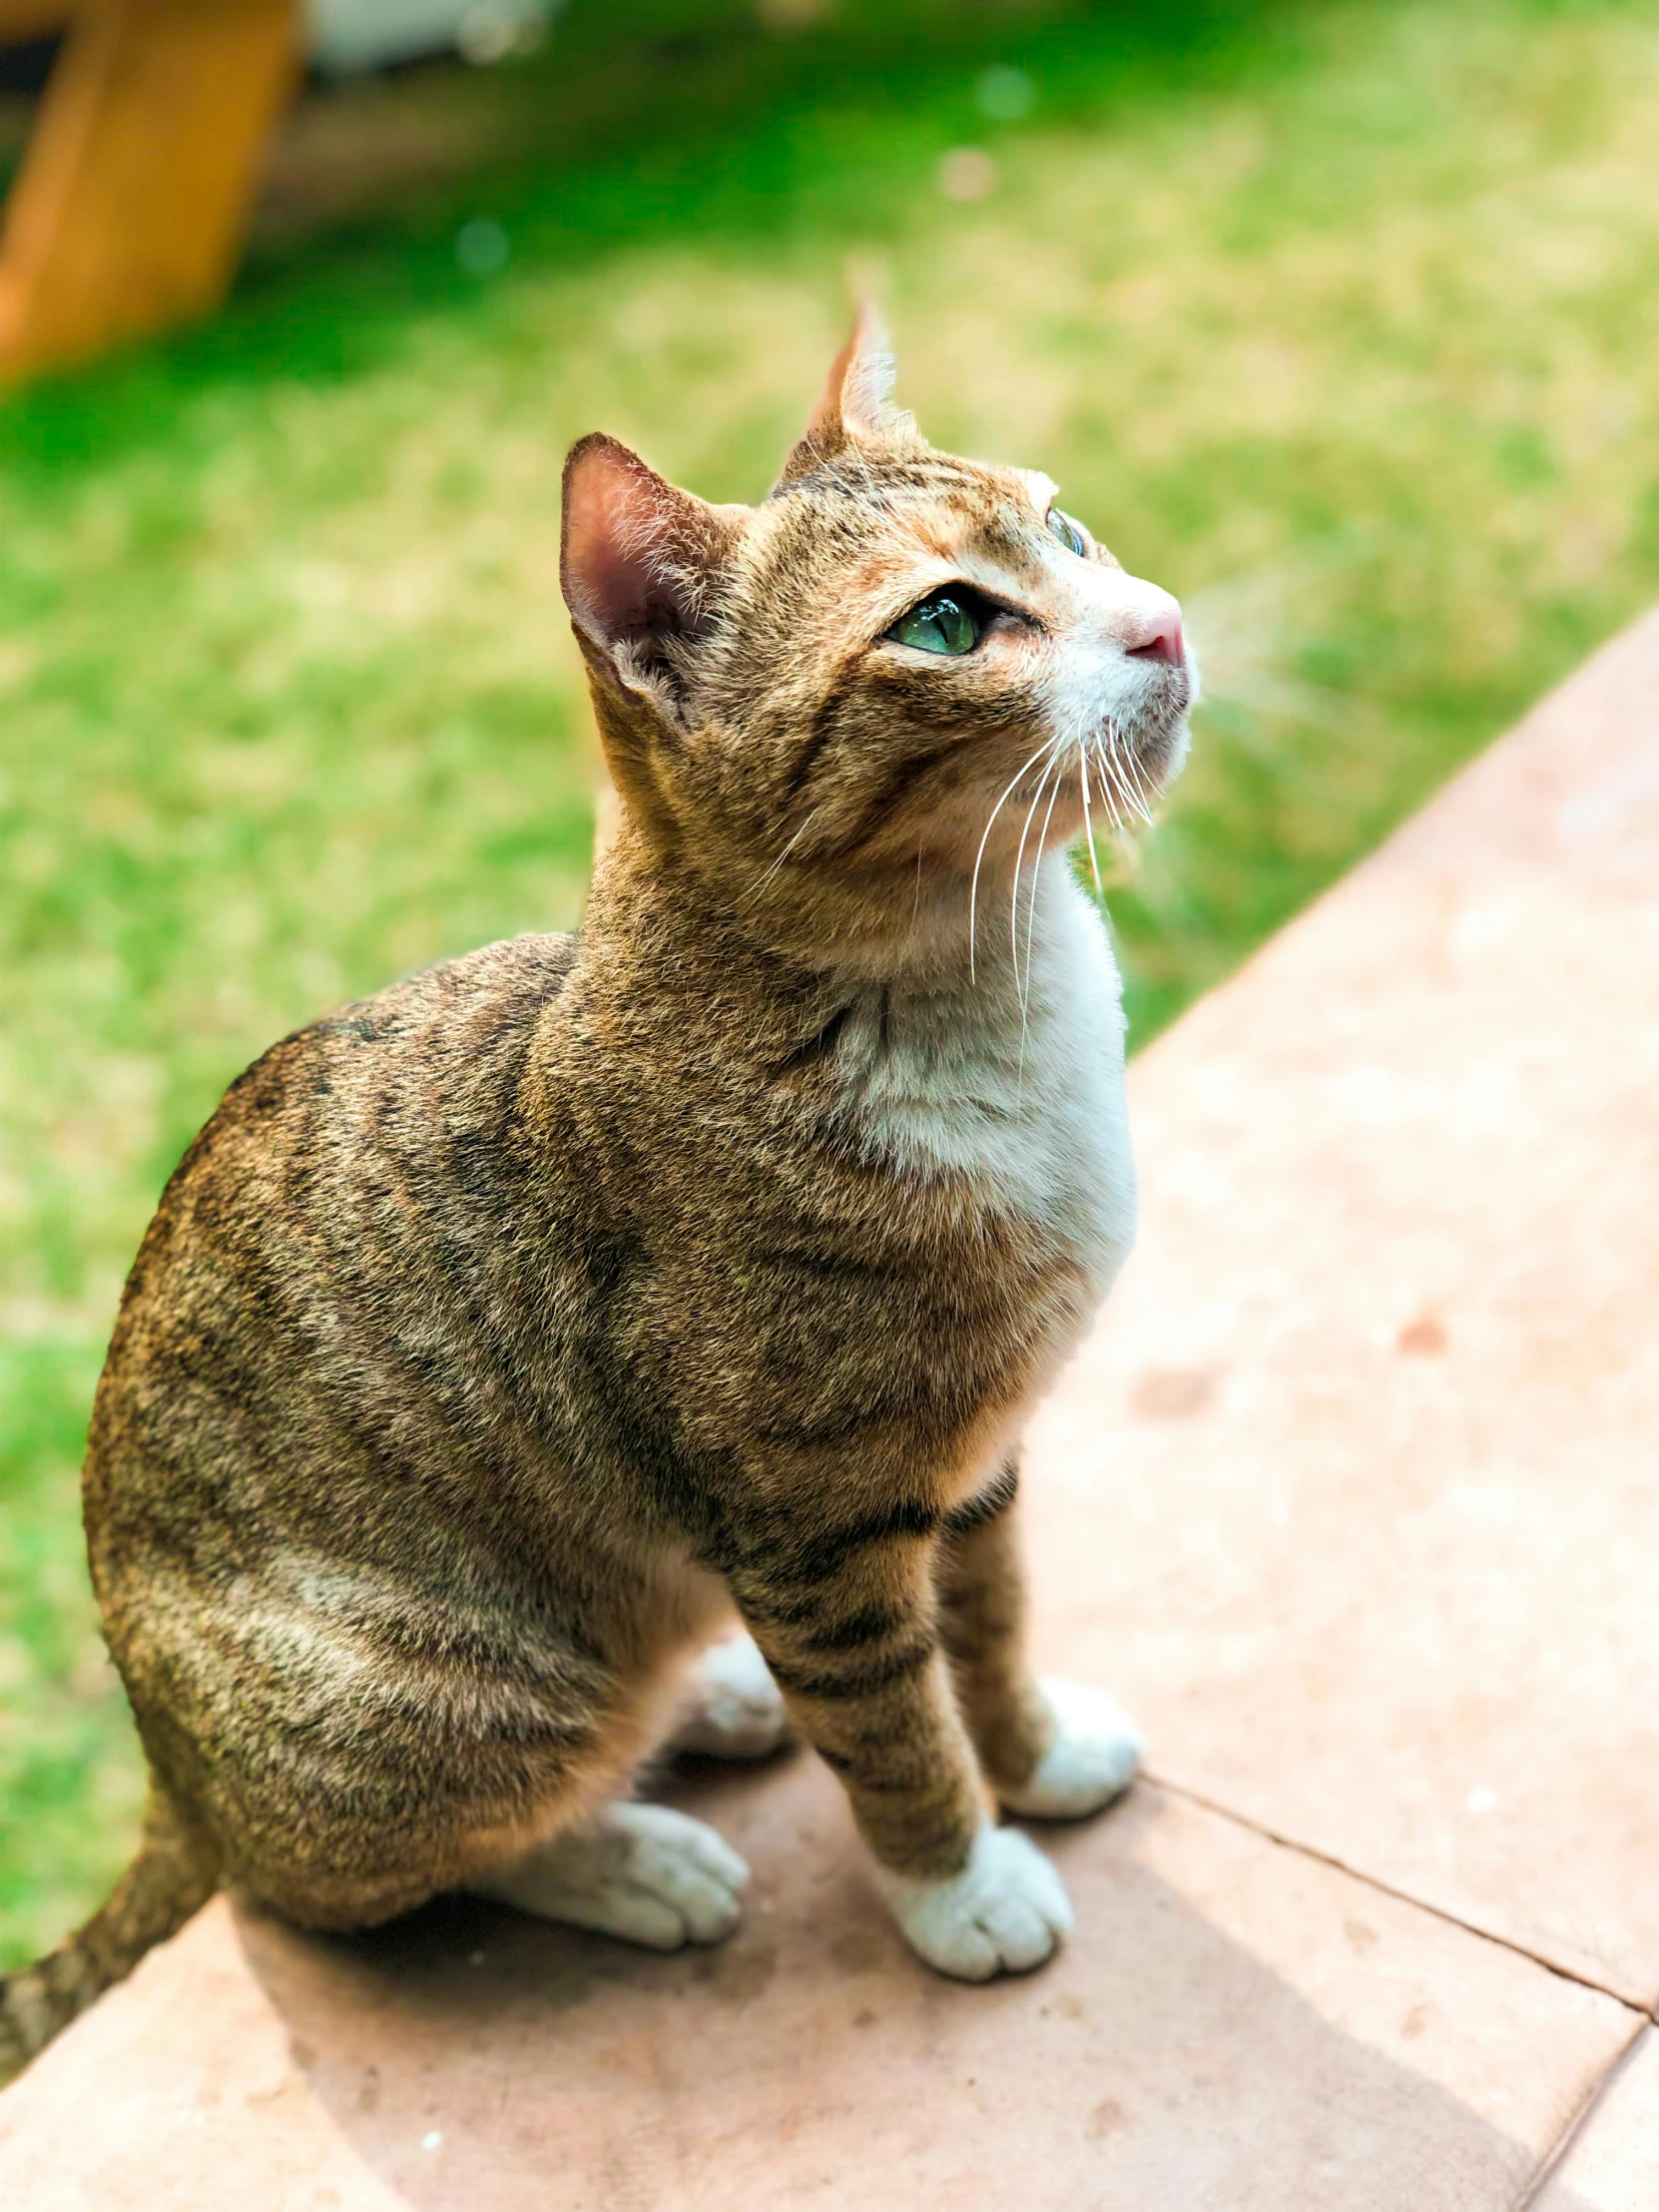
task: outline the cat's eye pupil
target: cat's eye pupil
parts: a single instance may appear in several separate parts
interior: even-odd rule
[[[1080,525],[1057,507],[1051,507],[1046,518],[1050,533],[1070,551],[1080,556],[1085,555],[1087,550],[1087,541]]]
[[[981,634],[982,624],[960,598],[946,592],[933,595],[905,613],[888,634],[892,639],[915,650],[948,656],[959,656],[971,651]]]

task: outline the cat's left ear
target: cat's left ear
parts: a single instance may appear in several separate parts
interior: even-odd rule
[[[894,363],[880,315],[867,299],[859,304],[851,334],[832,364],[804,435],[792,451],[779,478],[780,486],[797,479],[851,444],[914,434],[910,419],[887,406],[894,378]]]
[[[750,509],[713,506],[668,483],[627,446],[603,433],[593,433],[573,446],[564,471],[561,570],[562,592],[580,635],[628,689],[639,691],[671,641],[692,641],[706,628],[719,595],[719,585]]]

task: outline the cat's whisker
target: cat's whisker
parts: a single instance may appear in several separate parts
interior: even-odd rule
[[[1097,733],[1089,748],[1094,758],[1098,795],[1111,830],[1118,831],[1123,828],[1123,816],[1116,784],[1113,764]]]
[[[1046,749],[1049,757],[1045,762],[1037,787],[1022,828],[1013,875],[1010,906],[1010,929],[1014,978],[1017,988],[1019,971],[1018,916],[1019,889],[1025,848],[1030,827],[1037,807],[1040,803],[1060,740],[1057,736]]]
[[[1094,884],[1097,897],[1103,895],[1103,891],[1093,835],[1088,775],[1088,748],[1086,742],[1079,747],[1079,769],[1082,801],[1085,819],[1085,834],[1089,853]]]
[[[1048,740],[1016,772],[991,811],[977,851],[970,881],[969,937],[970,943],[970,983],[976,980],[975,959],[976,931],[976,889],[983,853],[997,816],[1023,776],[1058,741]]]
[[[1020,1043],[1016,1066],[1016,1109],[1023,1101],[1023,1065],[1028,1030],[1028,997],[1020,987],[1018,937],[1018,907],[1020,878],[1025,841],[1036,808],[1040,804],[1049,776],[1056,764],[1058,745],[1057,740],[1044,767],[1022,830],[1011,892],[1010,917],[1013,953],[1012,958],[1013,979],[1021,1013]],[[1034,871],[1030,913],[1031,928],[1034,932],[1035,907],[1041,852],[1039,843],[1038,863]],[[1045,829],[1052,814],[1053,802],[1051,798]]]
[[[1152,823],[1152,814],[1135,770],[1132,754],[1120,744],[1117,734],[1109,725],[1106,732],[1107,747],[1117,791],[1125,806],[1150,827]]]
[[[1105,728],[1099,735],[1098,759],[1104,784],[1110,789],[1115,828],[1124,828],[1125,812],[1130,803],[1118,749],[1110,728]]]
[[[1047,833],[1058,798],[1065,781],[1063,770],[1055,779],[1039,838],[1028,909],[1025,983],[1022,998],[1022,1051],[1024,1027],[1029,1001],[1034,954],[1035,912],[1039,892],[1041,863],[1046,846]]]
[[[784,865],[795,846],[810,827],[821,807],[815,806],[808,814],[777,856],[736,902],[740,908],[756,899]]]
[[[1142,819],[1149,828],[1154,826],[1153,798],[1145,783],[1140,762],[1132,749],[1126,749],[1126,760],[1138,811]]]

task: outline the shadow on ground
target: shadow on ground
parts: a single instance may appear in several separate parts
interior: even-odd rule
[[[784,2205],[1018,2203],[1029,2212],[1297,2207],[1303,2212],[1462,2212],[1520,2202],[1536,2158],[1439,2087],[1345,2033],[1137,1860],[1168,1809],[1141,1792],[1104,1826],[1050,1842],[1080,1901],[1081,1932],[1064,1958],[1040,1975],[979,1990],[938,1980],[905,1954],[858,1874],[833,1795],[799,1760],[791,1776],[737,1776],[714,1783],[721,1825],[752,1853],[757,1889],[746,1925],[725,1948],[660,1958],[456,1899],[357,1940],[299,1938],[250,1914],[239,1923],[245,1957],[284,2022],[306,2085],[366,2167],[421,2212],[542,2204],[555,2176],[562,2207],[722,2206],[722,2212],[773,2212]],[[796,1845],[797,1864],[784,1870],[769,1854]],[[993,2188],[987,2162],[1009,2161]]]

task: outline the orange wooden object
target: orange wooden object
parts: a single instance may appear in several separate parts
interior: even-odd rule
[[[74,11],[74,0],[0,0],[0,43],[18,43],[48,36],[64,28]]]
[[[82,0],[49,84],[20,175],[8,199],[0,242],[0,377],[9,380],[80,360],[213,309],[229,283],[266,140],[290,88],[298,58],[298,0]],[[0,34],[43,14],[46,0],[0,0]]]

